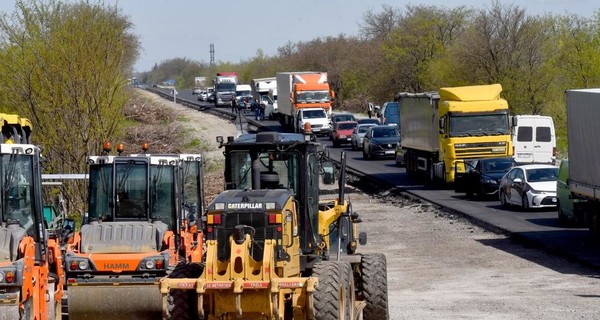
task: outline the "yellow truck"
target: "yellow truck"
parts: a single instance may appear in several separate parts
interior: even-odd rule
[[[499,96],[502,90],[501,84],[441,88],[438,92],[409,93],[403,92],[396,95],[395,99],[400,104],[401,138],[401,150],[407,174],[412,175],[423,173],[432,181],[454,182],[455,178],[465,172],[465,167],[472,159],[512,156],[513,152],[510,127],[509,107],[507,101]]]

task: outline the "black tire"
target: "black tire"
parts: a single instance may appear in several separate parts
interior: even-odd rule
[[[364,146],[363,148],[363,158],[364,160],[368,160],[369,158],[368,154],[364,151]]]
[[[366,301],[366,305],[363,311],[363,319],[389,319],[388,295],[387,280],[387,266],[385,254],[374,253],[362,255],[361,262],[361,270],[362,276],[360,280],[359,295]]]
[[[336,147],[340,147],[340,143],[334,140],[333,143],[333,147],[338,148]]]
[[[504,192],[505,191],[500,190],[499,195],[500,202],[502,207],[504,208],[508,208],[509,206],[509,204],[507,200],[506,195]]]
[[[348,263],[333,261],[323,261],[315,264],[312,275],[320,280],[314,295],[314,308],[316,319],[323,320],[327,320],[350,319],[350,309],[352,306],[350,299],[351,295],[350,288],[351,284],[348,278]]]
[[[522,202],[522,210],[525,211],[529,211],[530,208],[527,196],[528,195],[524,194],[521,196]]]
[[[195,290],[174,290],[167,296],[167,317],[164,319],[175,319],[179,320],[198,319],[197,314],[197,298]],[[179,263],[175,268],[168,278],[198,278],[202,272],[202,268],[199,264]]]

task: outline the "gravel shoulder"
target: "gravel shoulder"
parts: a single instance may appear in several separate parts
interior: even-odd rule
[[[513,241],[506,236],[493,233],[471,224],[458,216],[442,212],[431,204],[415,202],[373,191],[369,194],[349,187],[348,196],[352,202],[353,209],[361,214],[363,221],[359,226],[359,230],[368,232],[368,245],[358,249],[362,252],[381,252],[387,256],[388,284],[391,319],[587,319],[597,319],[600,312],[600,281],[597,273],[579,265],[534,248],[529,248]],[[216,136],[236,135],[235,125],[220,118],[175,104],[148,93],[188,120],[182,123],[195,131],[194,135],[208,143],[207,158],[222,162],[222,154],[215,141]],[[205,181],[208,186],[215,181]]]

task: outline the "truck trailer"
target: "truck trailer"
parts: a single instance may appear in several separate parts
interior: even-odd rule
[[[600,120],[600,88],[590,89],[567,90],[566,94],[569,170],[568,187],[573,199],[589,200],[582,209],[584,222],[595,235],[600,235],[600,141],[599,137],[600,131],[598,124]]]
[[[511,140],[508,102],[500,97],[502,89],[500,84],[442,88],[437,92],[409,93],[403,92],[396,95],[395,99],[400,104],[401,138],[402,150],[407,173],[412,176],[420,172],[426,173],[431,181],[455,182],[455,176],[465,173],[465,165],[474,159],[492,157],[512,156],[513,151]]]
[[[278,100],[278,115],[282,126],[299,132],[303,129],[298,127],[298,110],[304,108],[322,108],[331,116],[333,99],[335,95],[328,82],[326,72],[281,72],[276,74],[277,86],[277,90],[279,95],[287,98]],[[330,129],[329,127],[312,127],[314,132],[328,133]]]

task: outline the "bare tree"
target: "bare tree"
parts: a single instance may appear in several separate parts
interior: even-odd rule
[[[117,8],[86,3],[66,4],[60,2],[31,0],[27,2],[17,0],[17,7],[12,16],[4,15],[0,21],[0,79],[4,85],[0,88],[0,98],[6,111],[15,112],[32,120],[34,127],[33,141],[41,146],[49,161],[45,168],[54,173],[83,173],[86,169],[87,156],[101,152],[101,142],[107,139],[118,140],[123,133],[123,106],[128,98],[125,88],[138,52],[139,44],[137,37],[130,33],[132,26],[128,19],[121,14]],[[65,195],[72,210],[83,211],[84,189],[81,185],[70,188]]]

